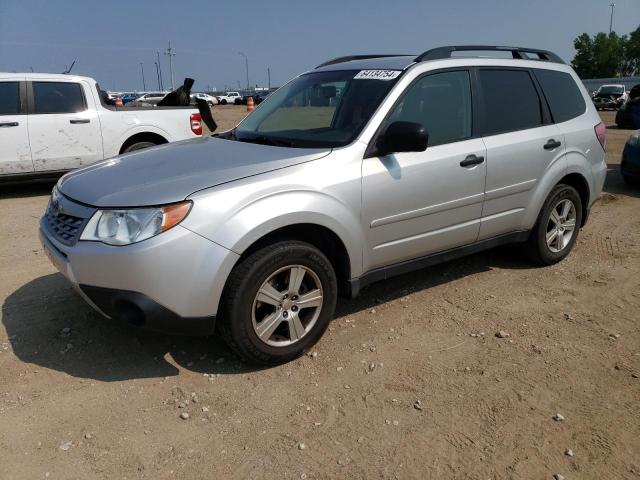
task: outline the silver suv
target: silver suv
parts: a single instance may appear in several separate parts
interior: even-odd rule
[[[108,317],[157,330],[193,334],[211,334],[215,327],[232,348],[246,360],[270,364],[289,361],[319,340],[332,318],[338,293],[354,297],[366,284],[508,242],[522,242],[535,261],[548,265],[563,259],[570,252],[605,179],[605,129],[576,73],[552,53],[533,49],[479,46],[437,48],[419,55],[346,57],[329,61],[291,81],[271,95],[233,130],[217,135],[165,145],[113,158],[63,176],[55,188],[40,227],[41,240],[53,263],[97,311]],[[496,58],[463,57],[466,51],[491,51]]]

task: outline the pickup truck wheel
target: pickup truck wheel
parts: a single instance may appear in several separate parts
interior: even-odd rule
[[[310,244],[297,241],[286,241],[267,246],[251,254],[237,265],[230,275],[223,295],[218,323],[220,333],[229,346],[242,358],[251,362],[270,365],[287,362],[299,356],[318,341],[328,326],[334,312],[337,298],[337,281],[332,265],[323,253]]]
[[[559,262],[569,254],[575,244],[582,221],[582,202],[578,193],[572,186],[560,184],[552,190],[542,208],[535,226],[528,241],[528,248],[531,258],[537,263],[544,265],[549,265]]]
[[[220,104],[225,105],[227,104],[227,100],[226,99],[222,99],[220,102]]]
[[[125,149],[124,149],[123,153],[125,153],[133,151],[151,147],[156,145],[155,143],[151,142],[144,141],[142,142],[137,142],[130,145]]]

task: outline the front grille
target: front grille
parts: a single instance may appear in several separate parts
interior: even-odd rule
[[[48,231],[59,241],[67,245],[73,245],[77,241],[82,229],[85,219],[62,213],[55,215],[49,207],[45,214],[45,221]]]

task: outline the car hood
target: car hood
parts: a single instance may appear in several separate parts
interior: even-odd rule
[[[330,149],[309,149],[278,147],[228,140],[212,137],[206,137],[167,144],[115,157],[69,173],[60,180],[58,188],[66,196],[83,203],[98,207],[144,206],[165,204],[180,201],[197,191],[239,179],[322,158],[330,153]]]

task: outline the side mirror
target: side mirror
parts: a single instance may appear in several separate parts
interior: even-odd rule
[[[378,138],[377,145],[377,155],[382,156],[392,153],[403,152],[418,152],[426,150],[428,143],[428,134],[425,127],[421,124],[413,122],[398,121],[390,124],[382,135]]]

